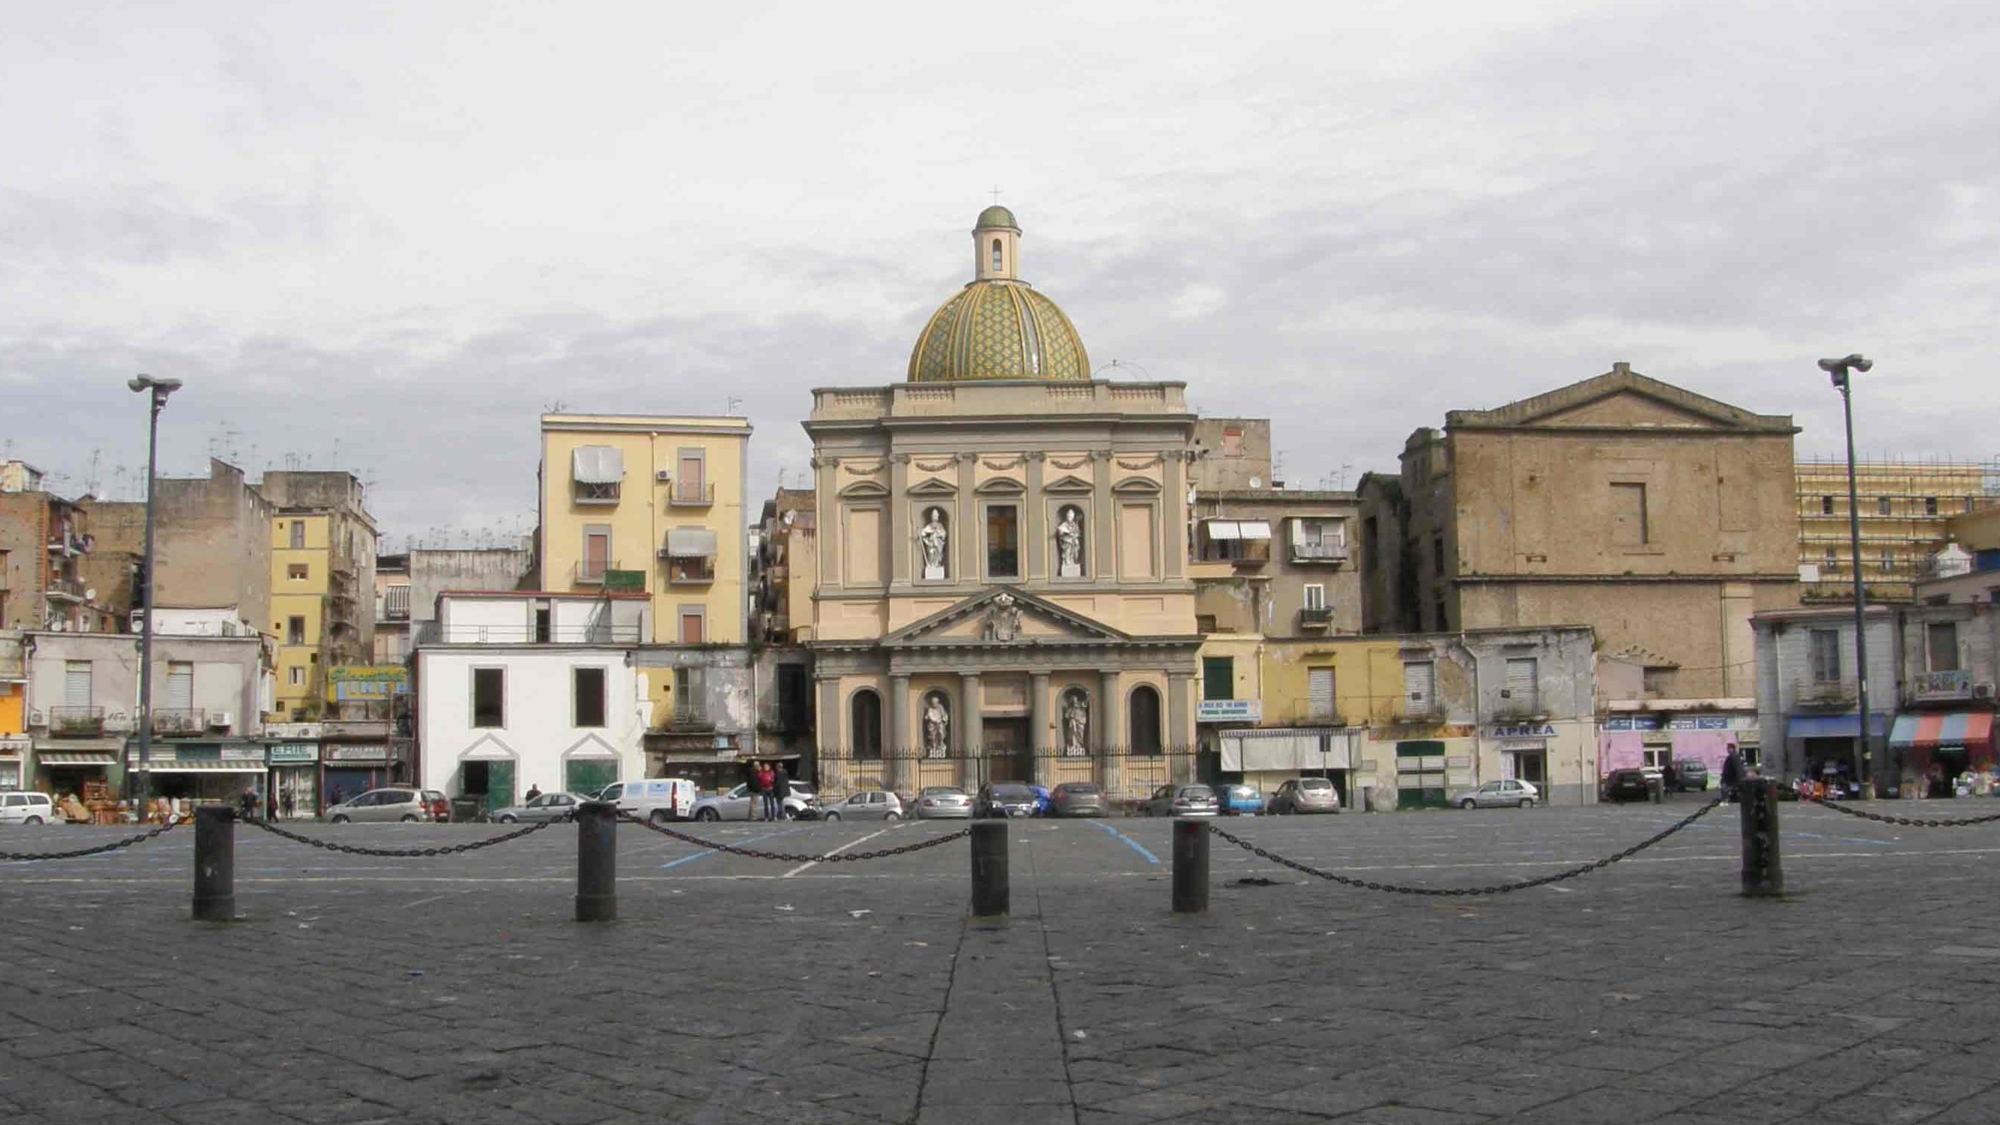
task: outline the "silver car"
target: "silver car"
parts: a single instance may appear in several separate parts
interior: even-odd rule
[[[698,821],[713,821],[724,820],[745,821],[761,818],[762,794],[752,794],[747,784],[740,784],[725,793],[704,796],[695,803],[691,816]],[[795,784],[792,793],[783,799],[782,812],[785,819],[795,818],[815,800],[811,795],[801,796]]]
[[[953,786],[925,787],[919,794],[915,803],[915,814],[918,819],[968,819],[972,817],[973,800],[963,789]]]
[[[903,819],[905,813],[900,798],[893,792],[882,790],[870,790],[855,793],[839,804],[822,810],[821,819],[836,821],[847,819],[856,820],[879,820],[894,821]]]
[[[1322,777],[1307,777],[1284,782],[1269,800],[1266,811],[1273,815],[1282,815],[1316,813],[1337,813],[1342,811],[1338,791],[1331,781]]]
[[[490,814],[490,819],[502,823],[553,821],[572,819],[579,805],[588,798],[562,791],[539,794],[522,805],[503,808]]]
[[[396,787],[371,790],[326,809],[326,818],[333,824],[372,822],[393,822],[416,823],[431,819],[429,807],[417,789]]]
[[[1508,807],[1531,808],[1539,802],[1540,793],[1532,783],[1509,779],[1488,782],[1474,788],[1459,792],[1451,797],[1451,805],[1468,810],[1477,807]]]
[[[56,822],[58,818],[52,799],[48,795],[37,792],[16,792],[0,794],[0,824],[42,825]]]
[[[1219,815],[1219,805],[1214,791],[1208,785],[1165,785],[1156,790],[1145,804],[1146,816],[1211,817]]]

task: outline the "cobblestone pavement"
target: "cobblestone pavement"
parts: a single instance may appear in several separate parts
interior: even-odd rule
[[[791,866],[706,853],[627,826],[620,831],[620,922],[590,927],[570,922],[575,833],[566,826],[468,856],[408,861],[337,856],[242,829],[236,925],[188,922],[192,832],[93,860],[0,866],[0,1122],[786,1122],[1119,1125],[1154,1121],[1435,1125],[1483,1122],[2000,1122],[1995,870],[2000,829],[1898,829],[1786,804],[1787,901],[1736,897],[1736,810],[1724,809],[1626,863],[1554,887],[1482,899],[1425,900],[1328,887],[1215,841],[1213,911],[1200,919],[1169,916],[1167,821],[1015,822],[1012,832],[1013,918],[1005,925],[968,924],[965,844],[858,865]],[[1237,820],[1227,826],[1297,859],[1371,878],[1455,886],[1527,877],[1615,851],[1693,809],[1669,806]],[[709,837],[796,852],[905,843],[958,825],[697,825]],[[308,827],[342,840],[402,846],[471,840],[490,826]],[[0,829],[0,850],[110,839],[111,829]],[[1970,802],[1935,802],[1929,816],[1970,811]]]

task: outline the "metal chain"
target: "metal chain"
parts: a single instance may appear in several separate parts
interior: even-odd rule
[[[1437,897],[1461,897],[1499,894],[1545,886],[1604,868],[1656,844],[1689,826],[1719,806],[1723,802],[1718,798],[1660,832],[1635,845],[1605,858],[1567,870],[1523,881],[1470,888],[1432,888],[1382,883],[1334,874],[1272,853],[1211,824],[1208,829],[1217,836],[1276,864],[1322,879],[1361,889],[1409,895]]]
[[[863,861],[916,852],[968,837],[972,830],[968,828],[913,844],[867,852],[811,855],[787,853],[741,847],[707,840],[620,812],[617,817],[621,821],[641,826],[662,835],[707,849],[757,859],[794,863],[830,863]]]
[[[1900,817],[1873,813],[1816,797],[1804,797],[1806,801],[1837,812],[1862,819],[1896,825],[1923,827],[1956,827],[1992,823],[2000,820],[2000,814],[1958,819],[1933,819]]]
[[[320,849],[348,854],[379,857],[407,858],[443,856],[475,851],[519,839],[566,821],[541,821],[502,835],[462,844],[424,848],[396,849],[362,847],[334,842],[321,838],[303,835],[278,828],[267,821],[255,820],[247,823],[279,837]]]
[[[70,859],[111,852],[153,839],[186,822],[188,817],[171,818],[158,828],[113,842],[74,851],[42,853],[20,853],[0,852],[0,861],[14,862]]]

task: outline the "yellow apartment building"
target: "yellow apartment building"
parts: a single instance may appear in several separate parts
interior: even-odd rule
[[[2000,464],[1911,459],[1857,462],[1855,468],[1861,539],[1861,572],[1871,601],[1907,602],[1913,600],[1915,583],[1926,578],[1930,558],[1952,534],[1951,522],[2000,506]],[[1802,598],[1808,602],[1852,602],[1854,567],[1845,460],[1837,458],[1798,458],[1795,465]]]

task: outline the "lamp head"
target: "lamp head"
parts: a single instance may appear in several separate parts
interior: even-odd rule
[[[1849,384],[1850,371],[1869,372],[1872,368],[1872,361],[1857,353],[1840,358],[1823,358],[1818,361],[1819,368],[1828,373],[1834,386],[1845,390]]]
[[[155,378],[149,375],[141,374],[127,381],[128,388],[136,393],[151,390],[156,401],[164,401],[167,396],[183,386],[182,380],[173,378]]]

